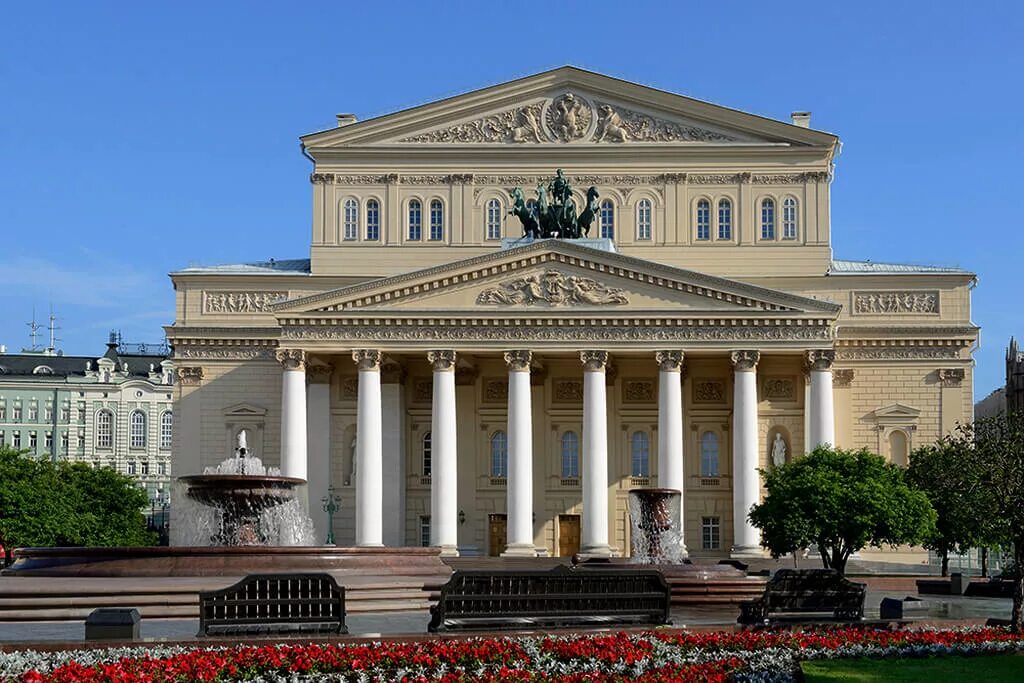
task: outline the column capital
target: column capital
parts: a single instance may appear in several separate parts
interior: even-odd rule
[[[329,383],[333,370],[333,366],[326,363],[319,362],[317,363],[307,363],[306,368],[307,378],[310,383]]]
[[[680,372],[684,361],[684,352],[677,350],[664,350],[655,353],[655,359],[661,371]]]
[[[835,358],[835,350],[813,350],[807,352],[807,366],[810,371],[831,371]]]
[[[580,352],[580,358],[585,371],[594,372],[604,372],[608,364],[609,356],[608,351],[598,350],[584,350]]]
[[[305,370],[307,358],[304,350],[298,349],[278,349],[275,353],[275,357],[282,366],[284,370]]]
[[[530,368],[532,359],[532,352],[528,350],[511,350],[504,353],[504,359],[508,367],[510,372],[530,372]]]
[[[352,357],[359,371],[365,370],[379,372],[382,359],[382,354],[379,350],[369,349],[360,349],[352,351]]]
[[[755,371],[760,358],[760,352],[756,350],[740,350],[731,352],[730,359],[735,371]]]
[[[454,372],[455,366],[456,352],[453,350],[433,350],[427,352],[427,359],[431,364],[435,372]]]

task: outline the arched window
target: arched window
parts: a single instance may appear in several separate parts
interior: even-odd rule
[[[422,206],[420,201],[416,199],[411,199],[408,205],[408,239],[411,241],[418,241],[422,239]]]
[[[710,202],[704,198],[698,201],[696,209],[696,240],[710,240]]]
[[[797,203],[795,198],[788,197],[784,200],[783,207],[783,239],[791,240],[797,238]]]
[[[718,204],[718,240],[732,240],[732,208],[730,199],[721,199]]]
[[[113,445],[113,413],[108,410],[102,410],[97,414],[96,421],[96,444],[97,448],[110,449]]]
[[[380,207],[379,202],[375,199],[369,199],[366,204],[366,239],[369,241],[376,241],[380,239]]]
[[[352,198],[347,198],[343,204],[343,240],[354,240],[358,239],[359,230],[358,225],[359,210],[357,201]]]
[[[711,431],[705,431],[701,437],[701,476],[706,477],[716,477],[720,475],[719,462],[719,439],[717,434]]]
[[[579,478],[579,437],[574,431],[567,431],[562,435],[561,442],[561,474],[562,478]]]
[[[173,416],[171,411],[166,411],[161,414],[160,421],[160,449],[170,449],[172,446],[172,438]]]
[[[889,436],[890,461],[894,464],[904,467],[908,465],[908,440],[905,432],[901,430],[893,430]]]
[[[492,198],[487,202],[486,209],[486,239],[491,240],[497,240],[501,238],[502,216],[503,218],[501,202],[497,198]]]
[[[497,431],[492,436],[490,441],[491,453],[491,477],[496,478],[507,478],[508,465],[507,437],[505,431]]]
[[[444,230],[443,209],[442,202],[436,199],[431,201],[430,206],[430,226],[429,239],[432,241],[440,241],[444,239]]]
[[[762,199],[761,206],[761,240],[775,240],[775,204],[774,200],[770,198]]]
[[[130,414],[129,419],[130,436],[129,443],[131,448],[146,448],[146,415],[140,410],[135,410]]]
[[[421,446],[422,464],[422,474],[425,478],[431,476],[432,472],[432,432],[426,432],[422,438]]]
[[[650,451],[649,437],[647,433],[642,431],[637,431],[632,434],[631,441],[631,475],[634,477],[650,477],[649,459]]]
[[[600,237],[614,240],[614,204],[609,200],[603,200],[600,205]]]
[[[645,241],[652,239],[652,209],[650,200],[646,199],[642,199],[637,206],[637,240]]]

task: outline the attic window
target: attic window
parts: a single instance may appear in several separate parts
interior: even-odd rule
[[[40,365],[33,369],[33,374],[40,375],[50,375],[54,374],[52,368],[44,365]]]

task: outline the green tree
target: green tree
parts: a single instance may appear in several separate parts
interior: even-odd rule
[[[936,444],[916,449],[911,456],[907,474],[908,481],[915,487],[925,492],[937,514],[935,529],[923,545],[937,552],[942,559],[941,576],[948,576],[949,553],[963,553],[974,547],[988,546],[998,541],[992,524],[990,493],[982,484],[973,443],[946,438]]]
[[[28,457],[23,453],[0,445],[0,540],[9,561],[12,550],[17,547],[149,545],[155,542],[155,535],[146,529],[142,510],[147,503],[145,492],[136,487],[131,479],[107,468],[95,469],[83,464],[72,464]]]
[[[961,425],[949,442],[966,453],[970,465],[965,476],[985,493],[983,510],[990,524],[992,539],[1002,545],[1012,548],[1015,567],[1011,624],[1014,632],[1020,632],[1024,623],[1024,530],[1024,410],[975,421],[974,425]]]
[[[901,468],[866,450],[851,451],[822,446],[793,462],[762,472],[767,492],[762,502],[752,507],[748,517],[753,525],[761,530],[763,544],[775,558],[816,543],[824,566],[844,573],[849,556],[865,547],[919,543],[932,535],[936,516],[925,494],[908,486]]]

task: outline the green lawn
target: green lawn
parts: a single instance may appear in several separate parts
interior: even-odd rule
[[[987,683],[1018,683],[1024,680],[1024,656],[1012,655],[989,655],[968,657],[952,656],[923,659],[888,659],[884,660],[858,659],[804,662],[802,666],[806,683],[862,682],[866,683],[878,681],[895,682],[927,681],[931,683],[944,683],[948,681],[983,681]]]

